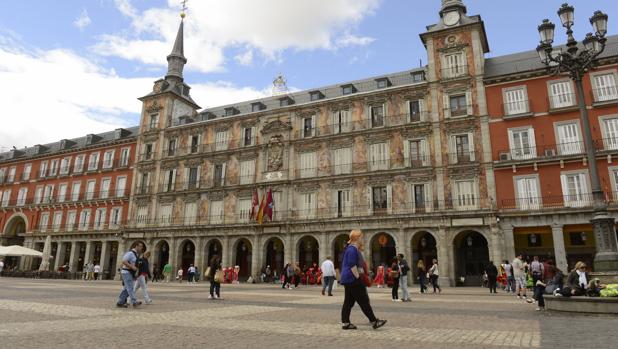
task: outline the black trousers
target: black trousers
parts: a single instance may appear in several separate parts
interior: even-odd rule
[[[395,278],[393,279],[392,294],[392,299],[398,299],[398,298],[399,278]]]
[[[534,295],[536,300],[537,300],[539,308],[544,308],[545,306],[544,297],[545,287],[543,286],[536,286],[535,284],[535,293]]]
[[[496,288],[497,277],[495,276],[488,276],[488,286],[491,294],[492,293],[497,293]]]
[[[286,275],[284,275],[284,281],[282,287],[282,288],[286,288],[284,287],[289,286],[290,282],[290,277]]]
[[[354,284],[344,285],[345,291],[345,295],[341,313],[342,319],[342,323],[346,324],[350,322],[350,313],[355,303],[358,303],[361,309],[370,322],[374,322],[377,320],[371,307],[367,291],[366,286],[362,284],[360,280],[357,280]]]
[[[298,286],[300,282],[300,275],[296,274],[294,276],[294,286],[297,287],[298,287]]]
[[[210,284],[210,296],[213,297],[216,293],[217,297],[220,297],[220,283],[214,281],[214,275],[211,279]]]

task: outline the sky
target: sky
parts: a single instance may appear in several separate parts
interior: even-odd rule
[[[166,57],[170,52],[180,22],[181,0],[0,0],[0,151],[46,143],[137,125],[142,104],[136,99],[151,91],[153,82],[166,74]],[[427,54],[419,38],[425,27],[439,20],[440,0],[189,0],[185,28],[185,80],[192,88],[192,97],[203,109],[270,95],[273,79],[280,73],[286,77],[289,88],[303,90],[414,68],[427,63]],[[537,25],[546,17],[560,26],[556,11],[565,0],[465,0],[469,15],[480,14],[485,24],[491,51],[486,58],[534,49],[538,43]],[[580,40],[591,28],[588,19],[597,8],[609,14],[609,35],[618,33],[613,23],[618,20],[618,3],[614,0],[570,0],[576,9],[575,34]],[[566,41],[561,26],[556,33],[556,42]]]

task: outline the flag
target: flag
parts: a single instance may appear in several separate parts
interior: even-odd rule
[[[263,223],[263,219],[265,204],[265,194],[262,198],[257,215],[257,220],[259,224],[261,224]]]
[[[254,191],[252,197],[252,205],[250,213],[250,220],[257,220],[257,218],[259,207],[259,199],[257,189],[254,189]]]
[[[267,194],[265,206],[264,211],[264,215],[268,217],[271,222],[273,219],[274,202],[272,193],[272,189],[269,189]]]

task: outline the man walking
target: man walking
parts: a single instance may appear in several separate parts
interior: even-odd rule
[[[332,289],[334,281],[336,275],[334,265],[332,261],[330,256],[328,256],[321,266],[323,286],[322,291],[322,295],[325,295],[326,288],[328,288],[328,296],[332,296]]]
[[[539,257],[534,255],[533,260],[533,261],[530,265],[530,269],[532,277],[533,285],[533,299],[537,301],[538,295],[538,290],[539,286],[537,286],[537,282],[543,280],[544,269],[544,265],[539,261]]]
[[[488,279],[488,286],[490,293],[497,293],[496,288],[496,284],[498,273],[497,267],[494,264],[491,260],[485,269]]]
[[[144,300],[146,304],[151,304],[152,302],[148,292],[147,284],[148,278],[151,278],[151,273],[150,271],[148,258],[150,257],[150,251],[146,251],[142,257],[138,259],[137,265],[139,274],[137,280],[134,291],[135,293],[140,288],[142,289]]]
[[[508,260],[504,260],[504,265],[503,267],[505,271],[507,282],[506,289],[507,294],[511,292],[515,293],[515,280],[513,274],[513,268],[511,264],[510,264]]]
[[[190,264],[189,268],[188,269],[188,275],[187,280],[189,284],[193,283],[194,282],[195,274],[195,268],[193,264]]]
[[[124,254],[122,261],[121,274],[123,288],[120,294],[117,302],[117,306],[126,308],[127,306],[126,302],[128,297],[129,297],[134,308],[142,304],[137,299],[134,290],[135,271],[138,271],[136,264],[139,254],[145,250],[145,246],[141,241],[136,241],[131,246],[130,250]]]
[[[400,271],[399,285],[402,290],[402,302],[409,302],[411,301],[408,289],[407,276],[410,269],[408,264],[406,260],[404,259],[404,255],[400,253],[397,256],[398,263]]]
[[[522,255],[520,252],[516,257],[511,264],[513,269],[513,274],[515,281],[515,287],[517,291],[517,295],[518,299],[522,299],[522,292],[523,294],[523,300],[527,299],[526,292],[526,285],[527,287],[525,268],[524,263],[522,260]]]
[[[172,271],[172,266],[169,262],[165,264],[163,268],[163,272],[164,278],[166,283],[169,283]]]

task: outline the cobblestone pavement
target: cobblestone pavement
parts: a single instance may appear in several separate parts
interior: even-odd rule
[[[61,280],[35,280],[12,278],[0,278],[0,348],[122,348],[140,346],[150,348],[266,348],[270,347],[289,348],[411,348],[416,347],[439,348],[579,348],[608,347],[615,339],[618,318],[535,311],[535,307],[506,294],[491,295],[481,288],[446,288],[442,294],[414,294],[411,303],[394,303],[390,301],[390,290],[370,288],[370,298],[377,316],[388,320],[388,324],[380,330],[373,330],[357,307],[353,310],[352,321],[360,328],[355,331],[342,331],[339,324],[343,288],[336,289],[334,298],[321,296],[319,287],[301,287],[286,291],[275,285],[222,285],[223,300],[207,300],[208,285],[204,283],[194,285],[173,283],[149,285],[154,304],[137,308],[117,309],[115,303],[120,287],[118,282],[106,281],[89,282]]]

